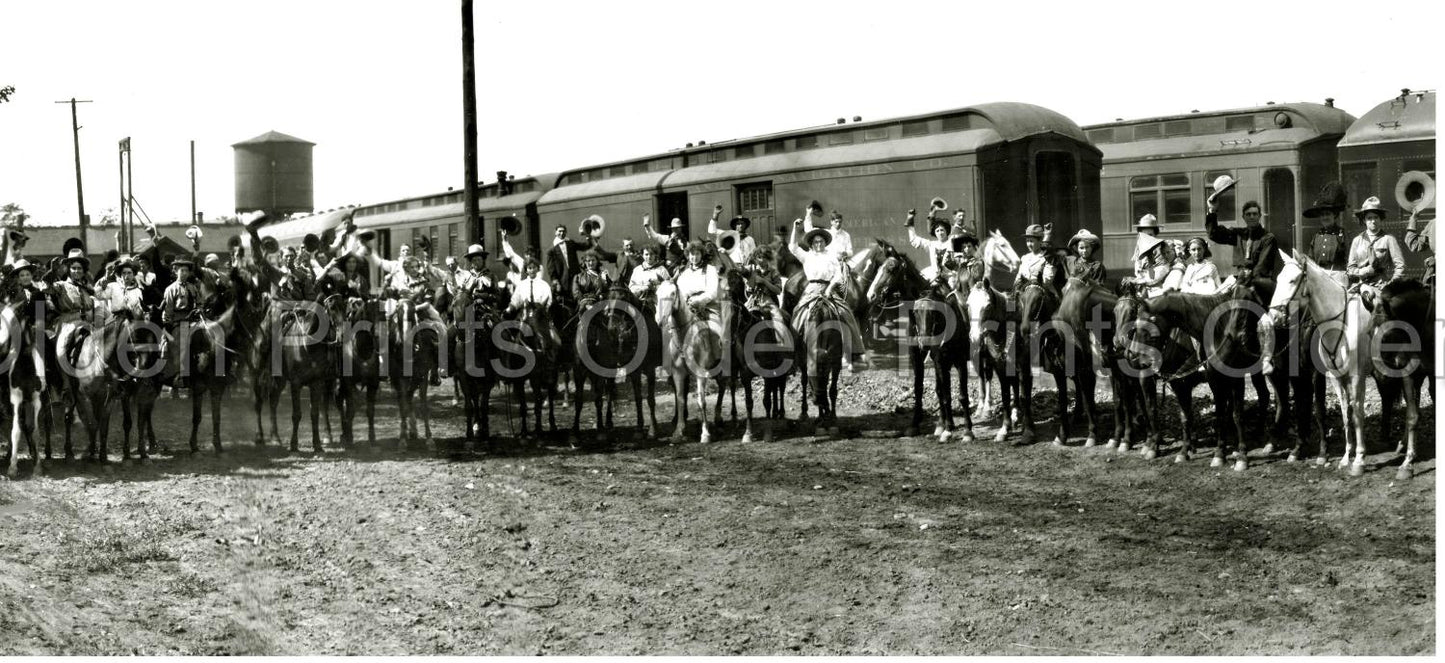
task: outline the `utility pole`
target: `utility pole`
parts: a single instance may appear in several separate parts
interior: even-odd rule
[[[195,176],[195,140],[190,140],[190,178],[191,212],[190,217],[193,223],[199,223],[196,213]]]
[[[118,141],[118,161],[119,173],[118,180],[120,204],[118,208],[119,213],[120,237],[118,244],[124,244],[130,208],[126,193],[126,163],[130,147],[130,137]],[[121,246],[117,249],[123,252],[128,250],[125,246]]]
[[[79,128],[76,104],[81,103],[91,103],[91,100],[77,100],[73,97],[68,100],[56,101],[55,103],[70,104],[72,112],[72,123],[74,143],[74,151],[77,187],[78,217],[81,238],[84,242],[86,238],[87,223],[84,208],[82,179],[78,135]]]
[[[464,135],[464,208],[465,226],[470,234],[476,233],[478,243],[486,243],[481,231],[477,226],[478,202],[477,181],[478,177],[477,132],[474,55],[473,0],[461,0],[462,22],[462,52]]]

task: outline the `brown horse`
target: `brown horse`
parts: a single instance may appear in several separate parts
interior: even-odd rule
[[[637,434],[649,440],[657,436],[656,399],[657,368],[662,365],[663,344],[661,330],[657,323],[654,310],[635,297],[625,287],[615,286],[610,289],[607,301],[609,305],[602,313],[605,336],[611,346],[611,351],[601,354],[600,360],[611,360],[605,366],[616,369],[628,382],[635,401]],[[644,414],[642,384],[645,377],[647,383],[646,400],[651,419],[649,424]]]
[[[1158,384],[1161,377],[1174,394],[1181,413],[1181,447],[1175,457],[1175,462],[1186,462],[1193,448],[1196,414],[1192,398],[1193,389],[1206,380],[1193,344],[1182,330],[1173,327],[1165,334],[1157,316],[1146,310],[1143,300],[1131,289],[1116,300],[1113,314],[1120,330],[1114,335],[1115,347],[1121,361],[1114,372],[1124,374],[1127,394],[1118,393],[1116,399],[1126,402],[1137,398],[1145,433],[1144,458],[1155,459],[1163,439],[1158,402]],[[1119,441],[1119,452],[1128,451],[1131,440],[1127,431]]]
[[[517,318],[499,323],[503,328],[500,334],[501,366],[509,373],[504,378],[513,385],[520,407],[521,438],[528,439],[526,387],[529,382],[532,386],[535,403],[535,428],[537,435],[541,434],[541,416],[543,400],[547,401],[550,430],[556,432],[555,403],[557,392],[556,376],[561,340],[545,309],[528,304],[520,310]]]
[[[210,396],[214,448],[217,453],[223,452],[220,437],[222,398],[239,364],[239,357],[233,349],[248,347],[251,331],[250,327],[240,324],[242,316],[240,306],[251,294],[245,283],[233,269],[230,275],[232,284],[231,295],[224,311],[214,320],[203,320],[177,328],[182,337],[174,343],[175,351],[181,352],[181,358],[185,362],[183,374],[191,391],[192,423],[189,443],[192,454],[198,451],[198,436],[202,413],[202,404],[206,396]],[[173,373],[164,373],[163,381],[171,381],[177,376]]]
[[[337,395],[341,421],[343,447],[349,448],[355,445],[354,426],[360,392],[365,390],[368,446],[375,446],[375,404],[381,378],[383,358],[387,348],[381,299],[351,296],[345,299],[344,314],[347,327],[341,337],[341,352],[340,388]]]
[[[1403,395],[1405,407],[1404,436],[1397,445],[1396,452],[1405,454],[1396,479],[1412,478],[1414,462],[1417,456],[1417,431],[1420,393],[1434,366],[1434,297],[1429,287],[1413,279],[1392,281],[1384,287],[1375,305],[1374,323],[1381,352],[1374,364],[1374,376],[1382,401],[1381,429],[1387,437],[1393,434],[1393,410],[1397,396]]]

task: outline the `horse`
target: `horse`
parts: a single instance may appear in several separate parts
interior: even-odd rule
[[[547,401],[550,429],[555,433],[555,402],[557,394],[557,364],[562,343],[544,308],[529,304],[521,308],[516,319],[502,323],[505,327],[500,335],[505,351],[500,364],[514,376],[506,378],[514,388],[520,407],[522,438],[528,438],[526,387],[529,382],[532,386],[535,402],[535,427],[537,434],[541,434],[541,414],[543,401]]]
[[[349,448],[355,445],[354,425],[360,393],[365,390],[368,447],[374,447],[376,441],[375,428],[375,403],[381,380],[383,357],[387,349],[387,337],[381,300],[375,298],[351,296],[345,299],[344,316],[347,327],[341,338],[340,351],[341,365],[337,403],[340,411],[342,447]]]
[[[484,303],[473,300],[471,293],[462,290],[453,297],[449,309],[452,320],[448,342],[451,353],[451,371],[457,388],[461,393],[466,425],[465,434],[466,440],[490,444],[489,403],[491,393],[497,382],[489,361],[493,355],[492,332],[499,319],[495,311]]]
[[[684,442],[687,413],[688,377],[693,378],[693,387],[697,393],[701,427],[699,442],[705,444],[711,441],[705,398],[707,380],[721,369],[722,354],[721,337],[723,329],[719,316],[705,317],[680,301],[681,295],[674,283],[664,281],[657,289],[657,320],[662,332],[666,350],[663,356],[674,385],[674,432],[671,439],[674,444]]]
[[[990,276],[973,284],[965,300],[968,313],[968,336],[972,348],[976,348],[981,382],[986,384],[992,374],[996,374],[1000,384],[1001,409],[1000,424],[995,440],[1001,442],[1012,432],[1011,427],[1018,418],[1010,416],[1014,400],[1023,401],[1025,396],[1021,391],[1015,339],[1018,321],[1007,309],[1006,295],[993,288]],[[1032,443],[1032,429],[1022,431],[1018,444]]]
[[[818,408],[818,426],[832,434],[837,434],[837,391],[844,353],[849,351],[842,317],[834,310],[834,306],[842,306],[855,311],[861,306],[866,306],[866,296],[856,279],[849,279],[843,283],[841,297],[826,294],[835,287],[827,284],[800,320],[795,317],[796,332],[802,337],[802,379],[814,393],[814,405]]]
[[[222,400],[236,368],[235,361],[238,357],[233,349],[249,347],[252,330],[249,326],[240,324],[244,318],[241,307],[252,294],[246,283],[233,268],[230,274],[232,285],[229,301],[223,313],[214,320],[202,320],[186,329],[185,339],[176,341],[176,351],[187,351],[184,357],[188,371],[188,384],[191,388],[192,422],[189,444],[192,454],[198,451],[198,435],[204,397],[210,396],[213,431],[213,447],[217,453],[223,452],[220,437],[220,417]],[[195,342],[198,334],[203,342]]]
[[[611,349],[593,358],[604,368],[616,370],[628,380],[635,401],[637,434],[650,439],[656,436],[657,425],[655,395],[657,378],[656,369],[662,365],[662,334],[655,318],[655,311],[651,312],[623,286],[615,284],[609,290],[601,312],[603,336]],[[647,423],[642,405],[642,379],[647,379],[647,398],[648,410],[651,414],[651,424]],[[630,366],[634,361],[638,362],[635,367]]]
[[[1411,479],[1417,454],[1417,430],[1420,392],[1434,365],[1434,298],[1430,288],[1416,279],[1399,279],[1386,284],[1375,304],[1373,325],[1377,330],[1380,354],[1374,365],[1374,376],[1382,401],[1381,431],[1388,437],[1392,432],[1394,402],[1397,396],[1403,395],[1405,406],[1405,435],[1397,445],[1396,454],[1404,453],[1404,458],[1397,472],[1397,480]]]
[[[1059,430],[1054,440],[1054,445],[1061,446],[1069,435],[1068,424],[1068,371],[1063,354],[1063,334],[1052,324],[1054,313],[1059,308],[1061,284],[1056,282],[1063,278],[1062,269],[1055,268],[1055,281],[1048,284],[1026,283],[1017,295],[1019,322],[1016,333],[1013,337],[1018,359],[1018,378],[1021,393],[1027,396],[1021,399],[1019,408],[1024,439],[1031,441],[1034,435],[1032,402],[1033,388],[1032,367],[1036,359],[1039,367],[1052,375],[1056,385],[1057,414],[1059,421]],[[1095,434],[1092,410],[1086,412],[1089,422],[1091,438]]]
[[[1011,244],[996,228],[984,239],[979,249],[979,254],[985,266],[985,276],[992,282],[1012,282],[1017,272],[1020,258]],[[974,368],[974,373],[980,377],[980,401],[975,416],[982,421],[992,417],[993,390],[991,377],[997,372],[986,353],[974,352],[971,358]],[[968,290],[961,296],[966,300]],[[1004,413],[1008,416],[1008,408],[1004,407]]]
[[[430,446],[433,442],[430,421],[430,407],[428,389],[431,373],[442,360],[438,355],[445,328],[433,323],[421,323],[417,311],[417,304],[409,298],[397,299],[390,326],[390,357],[388,374],[398,401],[399,434],[398,447],[408,448],[416,444],[417,430],[414,408],[414,398],[419,401],[424,433],[424,444]]]
[[[0,308],[0,356],[10,361],[6,377],[12,416],[10,453],[7,476],[15,478],[18,467],[20,443],[23,437],[27,443],[33,463],[32,475],[43,475],[43,461],[34,432],[41,411],[42,397],[46,389],[46,362],[40,351],[37,334],[43,334],[42,324],[36,322],[43,317],[43,303],[32,304],[21,298]],[[27,410],[30,418],[27,425],[25,418]],[[48,443],[45,458],[49,456]]]
[[[1181,329],[1161,330],[1157,316],[1146,310],[1143,301],[1133,289],[1125,289],[1115,302],[1113,317],[1120,331],[1114,335],[1114,348],[1121,361],[1113,372],[1121,377],[1116,382],[1116,399],[1121,402],[1133,402],[1139,407],[1145,435],[1143,454],[1146,459],[1156,459],[1162,439],[1162,432],[1159,424],[1158,383],[1161,373],[1172,391],[1181,410],[1181,447],[1175,457],[1176,464],[1187,461],[1192,450],[1195,415],[1192,398],[1193,389],[1206,380],[1191,340]],[[1119,451],[1127,452],[1133,437],[1127,429],[1119,439]],[[1133,420],[1126,412],[1123,418],[1126,427]],[[1120,423],[1116,407],[1116,432]],[[1221,439],[1225,428],[1220,427]]]
[[[1198,342],[1202,348],[1202,357],[1196,366],[1203,366],[1214,402],[1217,434],[1220,438],[1210,467],[1223,467],[1230,437],[1234,442],[1236,471],[1244,471],[1248,468],[1247,451],[1243,427],[1244,371],[1263,359],[1250,350],[1247,336],[1252,330],[1247,320],[1245,307],[1239,301],[1243,295],[1241,286],[1212,295],[1167,292],[1157,297],[1142,301],[1143,309],[1154,315],[1162,337],[1177,328]],[[1174,376],[1183,377],[1182,371]]]
[[[572,340],[571,352],[563,355],[574,363],[571,379],[575,387],[574,400],[574,418],[568,440],[570,448],[577,448],[581,416],[584,405],[584,385],[591,384],[596,415],[595,422],[598,441],[605,443],[612,424],[612,409],[616,394],[615,383],[615,368],[618,364],[618,358],[611,355],[614,347],[607,336],[605,327],[595,321],[608,304],[604,299],[593,302],[566,326],[567,334]],[[584,356],[591,361],[579,361]]]
[[[1094,447],[1098,442],[1095,389],[1097,376],[1096,370],[1111,358],[1110,348],[1113,331],[1113,308],[1119,297],[1105,288],[1073,277],[1066,284],[1053,319],[1054,325],[1053,331],[1061,342],[1059,356],[1065,376],[1073,380],[1077,399],[1081,401],[1088,428],[1084,447]],[[1061,418],[1060,433],[1054,444],[1061,444],[1067,436],[1067,415]],[[1119,433],[1120,413],[1127,411],[1116,398],[1115,407],[1116,433]],[[1090,329],[1096,322],[1102,324],[1099,337],[1090,333]],[[1058,395],[1061,405],[1065,403],[1065,392],[1061,384]]]
[[[1369,344],[1373,328],[1372,314],[1358,296],[1351,296],[1318,265],[1295,249],[1291,256],[1280,252],[1285,264],[1276,278],[1276,289],[1269,305],[1269,316],[1275,324],[1284,316],[1287,304],[1299,298],[1319,327],[1311,342],[1320,344],[1326,369],[1325,374],[1340,401],[1346,450],[1340,461],[1340,468],[1348,467],[1351,476],[1361,476],[1364,470],[1364,409],[1365,379],[1371,372]],[[1321,435],[1320,465],[1327,462],[1326,441]]]

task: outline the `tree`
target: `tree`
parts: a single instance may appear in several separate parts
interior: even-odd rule
[[[0,89],[0,103],[9,101],[11,96],[14,94],[15,90],[14,86],[6,86]]]
[[[21,220],[27,217],[22,207],[16,203],[9,203],[0,208],[0,225],[9,226],[19,225]]]

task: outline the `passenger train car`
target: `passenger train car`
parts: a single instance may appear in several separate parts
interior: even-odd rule
[[[1413,92],[1407,89],[1400,95],[1376,106],[1353,123],[1338,144],[1340,180],[1345,186],[1350,204],[1356,208],[1368,197],[1377,196],[1390,212],[1382,228],[1401,239],[1411,210],[1423,203],[1418,227],[1424,228],[1426,221],[1435,218],[1434,204],[1436,151],[1435,130],[1436,91]],[[1405,276],[1419,277],[1423,274],[1422,255],[1407,251]]]
[[[1356,119],[1327,100],[1325,104],[1293,103],[1123,121],[1084,127],[1090,139],[1102,149],[1104,161],[1100,196],[1104,229],[1104,260],[1112,282],[1133,273],[1130,258],[1137,238],[1135,223],[1146,214],[1154,214],[1160,223],[1160,238],[1179,239],[1205,235],[1206,198],[1212,193],[1211,183],[1220,175],[1230,175],[1240,183],[1220,197],[1218,217],[1221,224],[1242,225],[1242,205],[1250,200],[1261,203],[1264,225],[1276,234],[1283,248],[1299,245],[1311,235],[1298,221],[1322,186],[1337,175],[1337,143]],[[1223,272],[1232,264],[1232,248],[1212,246],[1213,259]]]

